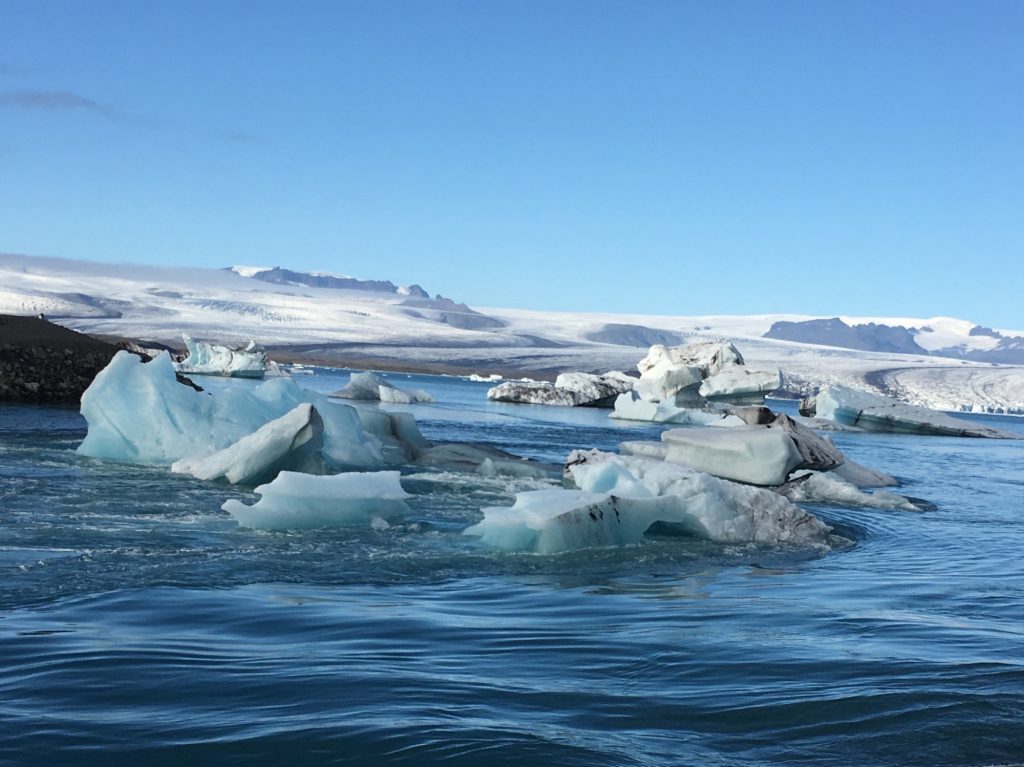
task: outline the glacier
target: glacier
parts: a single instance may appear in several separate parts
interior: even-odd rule
[[[375,519],[389,521],[408,515],[409,509],[405,501],[412,496],[401,487],[399,471],[354,472],[320,477],[283,470],[272,482],[256,487],[255,492],[262,497],[254,504],[248,505],[237,499],[229,499],[222,506],[242,527],[267,530],[278,530],[367,525]]]
[[[801,402],[800,411],[802,415],[832,421],[845,426],[854,427],[868,431],[985,438],[1016,439],[1020,436],[1013,433],[960,420],[941,412],[918,406],[907,404],[891,398],[843,386],[835,385],[823,388],[817,395],[806,398]]]

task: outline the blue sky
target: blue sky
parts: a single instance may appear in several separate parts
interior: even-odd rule
[[[782,312],[960,316],[998,327],[1024,327],[1024,2],[525,2],[56,2],[0,0],[0,251],[96,260],[198,265],[263,264],[412,282],[477,305],[678,314]]]

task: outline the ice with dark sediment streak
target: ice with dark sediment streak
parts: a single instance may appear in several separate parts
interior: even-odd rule
[[[617,396],[632,389],[636,380],[621,372],[613,371],[601,375],[577,372],[559,374],[554,383],[533,381],[508,381],[491,388],[487,393],[488,399],[494,401],[574,407],[612,407]]]
[[[405,501],[412,496],[401,487],[399,471],[356,472],[326,476],[316,476],[284,471],[271,483],[258,486],[254,491],[262,497],[250,506],[237,499],[228,500],[222,506],[241,526],[255,529],[276,530],[369,525],[378,519],[387,522],[406,516],[410,511]]]
[[[574,451],[567,462],[566,473],[578,489],[551,489],[518,493],[513,506],[485,508],[483,520],[464,531],[492,548],[548,554],[575,549],[640,543],[654,524],[661,523],[698,537],[722,542],[783,543],[828,548],[831,528],[775,492],[719,479],[677,464],[594,451]]]
[[[955,418],[942,412],[901,402],[895,399],[843,386],[835,385],[825,388],[815,396],[806,398],[800,405],[801,415],[833,421],[846,426],[855,427],[868,431],[931,435],[1010,439],[1019,439],[1020,435]]]
[[[249,378],[263,378],[268,369],[269,361],[265,350],[253,341],[242,349],[232,349],[228,347],[210,343],[195,341],[186,333],[183,338],[188,354],[186,358],[175,366],[179,372],[186,374]]]

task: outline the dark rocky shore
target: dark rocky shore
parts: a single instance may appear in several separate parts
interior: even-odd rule
[[[35,317],[0,315],[0,401],[17,402],[59,402],[76,403],[98,372],[104,368],[119,349],[115,346]]]

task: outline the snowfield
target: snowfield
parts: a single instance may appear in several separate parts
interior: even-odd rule
[[[269,267],[173,268],[0,254],[0,314],[43,314],[59,324],[90,334],[133,338],[179,346],[182,332],[201,340],[241,346],[253,338],[271,348],[272,356],[375,367],[448,368],[461,372],[517,374],[548,378],[567,371],[633,370],[651,343],[733,340],[753,369],[782,369],[784,393],[803,394],[830,383],[889,393],[911,403],[940,409],[1024,413],[1024,367],[904,354],[860,351],[762,338],[774,322],[815,319],[798,314],[687,316],[581,313],[466,307],[443,298],[428,298],[401,288],[392,292],[271,283],[253,277]],[[874,323],[918,328],[917,340],[926,350],[953,347],[986,350],[995,343],[991,337],[969,333],[976,323],[949,318],[843,318],[848,325]],[[1005,336],[1024,335],[1023,331],[999,330]]]

